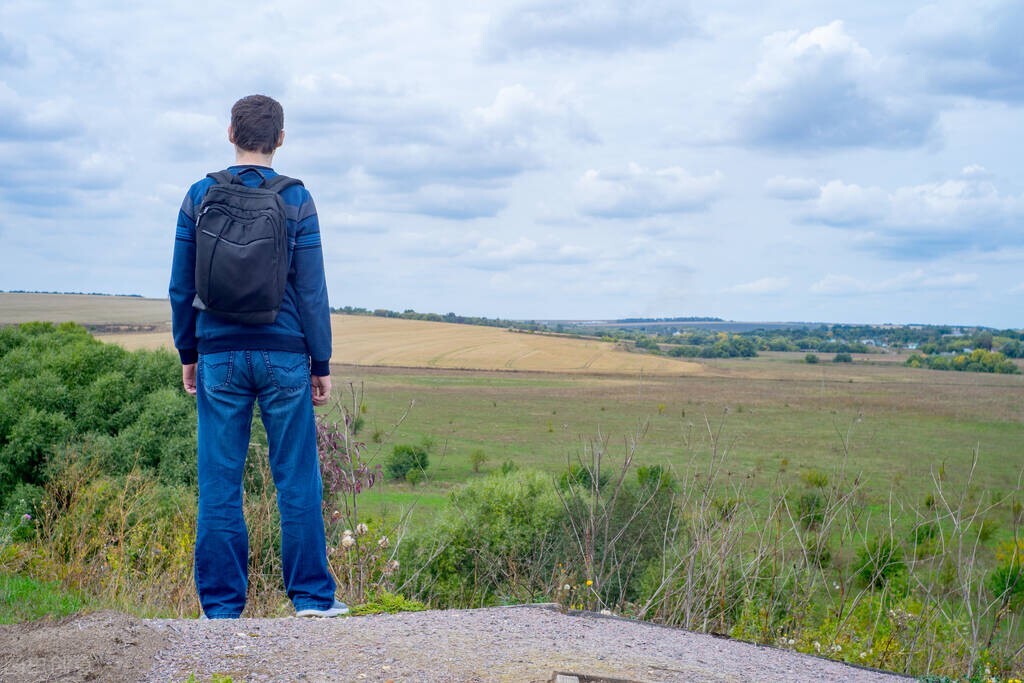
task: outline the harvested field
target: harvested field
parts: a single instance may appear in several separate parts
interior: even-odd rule
[[[706,367],[702,364],[626,351],[611,343],[514,332],[500,328],[361,316],[333,315],[332,322],[334,337],[333,362],[343,365],[452,369],[675,376],[701,374]],[[99,338],[131,350],[143,348],[174,348],[169,332],[98,334]]]
[[[75,322],[95,330],[140,329],[170,329],[170,308],[168,300],[121,296],[19,293],[0,293],[0,324],[17,324],[34,321],[56,322]]]
[[[699,364],[626,351],[611,343],[515,332],[500,328],[358,316],[334,315],[333,319],[334,341],[334,362],[362,366],[417,367],[456,369],[632,374],[683,375],[700,373],[703,367]]]

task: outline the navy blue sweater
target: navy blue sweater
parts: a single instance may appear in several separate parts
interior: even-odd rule
[[[206,192],[216,181],[205,177],[190,188],[183,201],[178,217],[169,290],[174,342],[183,364],[195,363],[199,354],[236,350],[274,350],[304,353],[311,357],[311,375],[328,376],[332,345],[330,314],[318,220],[312,197],[303,186],[293,186],[280,193],[286,207],[289,242],[290,268],[282,307],[274,323],[257,325],[232,323],[192,308],[195,293],[195,219]],[[228,170],[241,177],[246,185],[255,186],[260,183],[260,173],[269,178],[277,175],[271,168],[232,165]]]

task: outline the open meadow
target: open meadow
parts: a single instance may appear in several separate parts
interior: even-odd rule
[[[430,461],[420,477],[364,481],[362,492],[330,490],[340,511],[327,515],[331,560],[348,599],[359,605],[377,585],[441,607],[553,600],[584,609],[608,608],[624,614],[909,672],[973,673],[991,665],[1004,673],[1021,672],[1024,628],[1024,376],[909,369],[898,354],[855,355],[853,363],[805,362],[805,353],[766,353],[756,358],[680,360],[633,351],[616,344],[484,327],[335,314],[332,374],[336,402],[321,412],[327,424],[358,417],[350,448],[369,469],[388,467],[401,449],[427,451]],[[112,297],[41,297],[37,320],[77,320],[102,340],[130,350],[171,348],[170,334],[160,317],[168,302],[133,300],[131,309]],[[262,471],[247,501],[257,595],[253,609],[269,615],[280,609],[273,548],[274,508]],[[190,507],[191,488],[177,486],[173,506],[183,517],[151,521],[177,543],[168,604],[151,604],[152,610],[189,610]],[[189,481],[182,454],[135,425],[96,443],[130,459],[141,435],[166,481]],[[195,409],[179,389],[162,388],[143,413],[151,427]],[[0,295],[0,324],[25,321],[26,301],[9,309]],[[136,363],[154,363],[174,379],[176,358],[145,352]],[[92,533],[88,513],[82,528],[56,519],[70,543]],[[124,488],[151,486],[133,471]]]
[[[628,351],[611,343],[514,332],[496,328],[362,316],[334,315],[334,373],[335,397],[349,402],[352,388],[360,391],[371,457],[383,463],[395,443],[433,443],[432,462],[426,480],[414,489],[407,484],[385,483],[364,496],[372,507],[409,503],[440,505],[447,489],[507,463],[559,473],[595,440],[606,439],[611,459],[622,458],[628,440],[639,435],[638,464],[668,464],[677,469],[704,466],[716,434],[726,473],[754,491],[782,480],[796,486],[810,469],[830,472],[840,467],[862,476],[870,500],[881,506],[893,491],[907,502],[923,501],[939,473],[952,484],[967,476],[976,453],[975,490],[998,491],[1016,486],[1024,465],[1024,378],[1020,376],[930,371],[903,367],[897,354],[858,356],[853,364],[804,363],[802,353],[769,353],[754,359],[684,361]],[[95,329],[97,338],[131,349],[172,348],[166,300],[80,295],[0,294],[0,325],[32,320],[75,321]],[[482,452],[485,459],[474,473],[469,456]]]
[[[831,471],[845,464],[846,470],[861,474],[871,498],[881,504],[893,491],[906,501],[922,501],[940,470],[951,483],[966,475],[976,452],[979,459],[973,482],[977,488],[997,491],[1015,486],[1024,466],[1024,382],[1023,376],[928,371],[903,367],[899,354],[857,355],[853,364],[804,363],[804,353],[768,353],[753,359],[680,360],[627,351],[611,343],[511,332],[505,329],[374,317],[334,315],[334,374],[335,396],[344,401],[351,385],[361,392],[367,426],[363,437],[381,439],[375,457],[383,462],[393,444],[428,440],[435,445],[427,480],[412,491],[407,484],[385,484],[365,496],[372,501],[439,503],[448,488],[474,477],[469,455],[482,450],[487,460],[480,468],[484,473],[507,462],[557,472],[582,453],[585,442],[606,438],[612,458],[623,455],[626,440],[643,430],[637,457],[640,464],[668,463],[677,469],[703,463],[710,449],[709,425],[725,450],[727,470],[755,489],[782,479],[796,485],[807,470]],[[167,302],[144,300],[129,308],[102,309],[103,299],[121,305],[118,297],[90,297],[76,319],[84,324],[159,320]],[[98,337],[129,349],[173,347],[168,330],[145,332],[99,333]],[[50,308],[62,299],[46,297],[37,318],[57,320]],[[73,310],[66,302],[54,310]],[[8,322],[4,306],[0,322]]]

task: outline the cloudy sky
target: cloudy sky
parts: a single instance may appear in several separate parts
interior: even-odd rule
[[[318,202],[332,304],[511,318],[591,318],[709,315],[738,320],[958,323],[1020,328],[1024,320],[1024,4],[1017,0],[752,2],[567,1],[531,2],[248,3],[244,12],[231,3],[4,0],[0,16],[0,288],[165,295],[176,212],[189,184],[234,160],[225,132],[230,106],[238,97],[259,91],[277,97],[285,106],[287,141],[274,160],[278,171],[302,178]]]

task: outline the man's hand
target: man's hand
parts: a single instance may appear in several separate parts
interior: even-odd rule
[[[321,376],[311,375],[312,395],[312,401],[315,406],[319,406],[326,405],[330,398],[331,390],[331,381],[330,376]]]
[[[197,391],[196,386],[196,374],[197,364],[194,363],[182,365],[182,379],[184,390],[190,395],[195,396]]]

